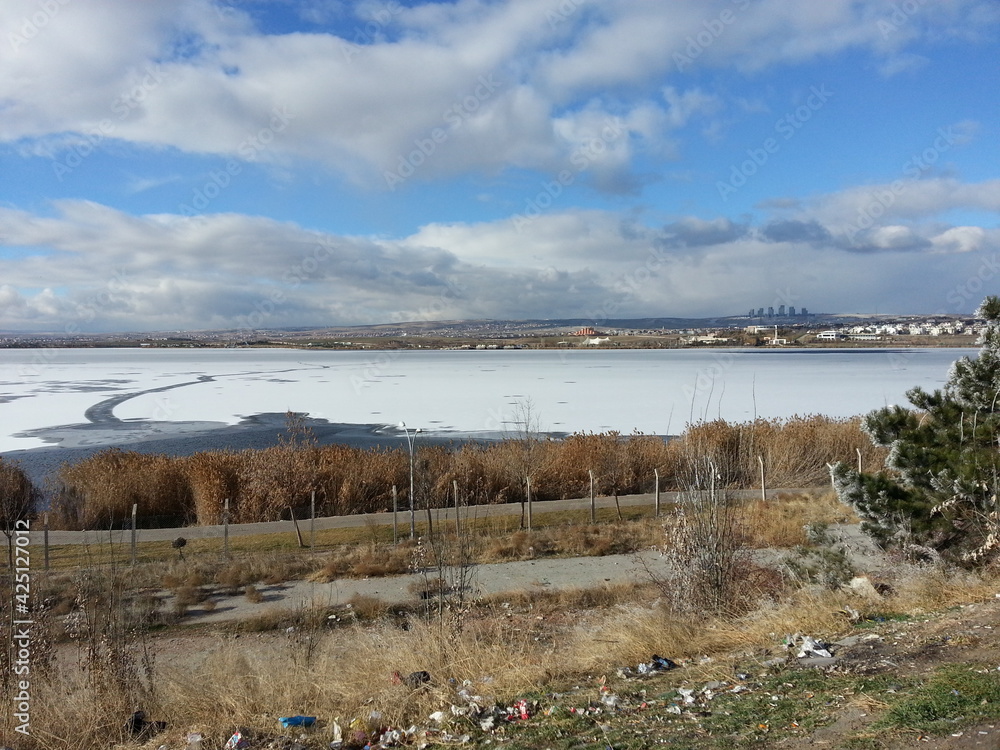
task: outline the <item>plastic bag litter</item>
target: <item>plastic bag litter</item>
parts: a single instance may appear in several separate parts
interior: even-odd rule
[[[507,709],[507,718],[509,721],[520,720],[527,720],[530,716],[530,707],[527,700],[523,699],[520,699]]]
[[[667,671],[678,667],[678,665],[670,659],[654,654],[649,662],[639,664],[636,669],[640,674],[648,674],[658,672]]]
[[[339,724],[338,720],[333,720],[331,728],[331,737],[330,748],[334,750],[343,746],[343,738],[342,729]]]
[[[397,729],[389,729],[380,736],[379,740],[379,744],[384,747],[390,747],[402,745],[404,738],[404,733]]]
[[[316,717],[311,716],[295,715],[297,716],[283,717],[279,718],[279,722],[283,728],[296,727],[310,727],[314,725],[316,721]]]
[[[428,671],[421,670],[412,672],[404,676],[399,671],[394,671],[391,676],[391,679],[394,684],[402,684],[412,689],[416,689],[422,685],[431,682],[431,677]]]
[[[242,750],[251,746],[248,739],[244,737],[242,731],[236,731],[230,738],[224,746],[225,750]]]
[[[607,693],[602,695],[600,699],[601,703],[609,707],[615,708],[619,705],[620,701],[619,697],[615,694],[611,693]]]
[[[799,658],[814,657],[831,658],[832,654],[822,643],[809,636],[804,636],[797,656]]]

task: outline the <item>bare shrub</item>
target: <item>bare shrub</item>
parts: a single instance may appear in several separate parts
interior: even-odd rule
[[[669,522],[664,552],[671,570],[671,577],[661,584],[673,610],[683,614],[706,615],[735,614],[750,607],[755,593],[747,590],[751,559],[746,542],[746,530],[741,504],[723,484],[722,474],[713,459],[692,457],[687,468],[687,484]]]

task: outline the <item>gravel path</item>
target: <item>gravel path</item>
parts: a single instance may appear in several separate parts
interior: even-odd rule
[[[664,579],[668,575],[663,558],[655,550],[638,554],[575,558],[563,558],[475,565],[470,568],[467,593],[472,597],[506,593],[568,590],[650,580],[650,573]],[[274,586],[256,587],[265,597],[260,603],[251,603],[244,595],[215,599],[215,610],[205,611],[195,606],[188,610],[187,622],[191,624],[213,624],[256,617],[279,610],[346,605],[353,596],[373,597],[393,606],[416,601],[427,583],[420,573],[373,579],[342,579],[327,583],[296,581]],[[163,604],[168,611],[173,606],[169,598]]]

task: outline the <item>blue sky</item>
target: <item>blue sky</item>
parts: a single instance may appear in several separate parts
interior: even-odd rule
[[[731,315],[782,303],[821,312],[968,313],[998,287],[1000,186],[1000,6],[991,0],[876,2],[872,0],[700,0],[337,1],[332,0],[8,0],[0,15],[0,331],[241,329],[465,318],[584,318]]]

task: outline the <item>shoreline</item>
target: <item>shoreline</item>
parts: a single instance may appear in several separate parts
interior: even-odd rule
[[[104,450],[114,448],[142,453],[185,456],[208,451],[238,451],[272,447],[288,439],[285,414],[262,413],[246,417],[234,425],[217,422],[121,422],[99,424],[85,423],[38,429],[31,433],[52,444],[31,448],[0,452],[0,458],[19,463],[34,483],[47,495],[46,480],[64,463],[75,463]],[[323,419],[307,417],[305,423],[319,445],[339,444],[361,449],[408,449],[405,434],[390,424],[369,424],[333,423]],[[508,437],[500,432],[473,432],[421,431],[420,444],[445,445],[460,443],[498,441]],[[541,435],[554,438],[565,437],[568,433],[554,432]]]

